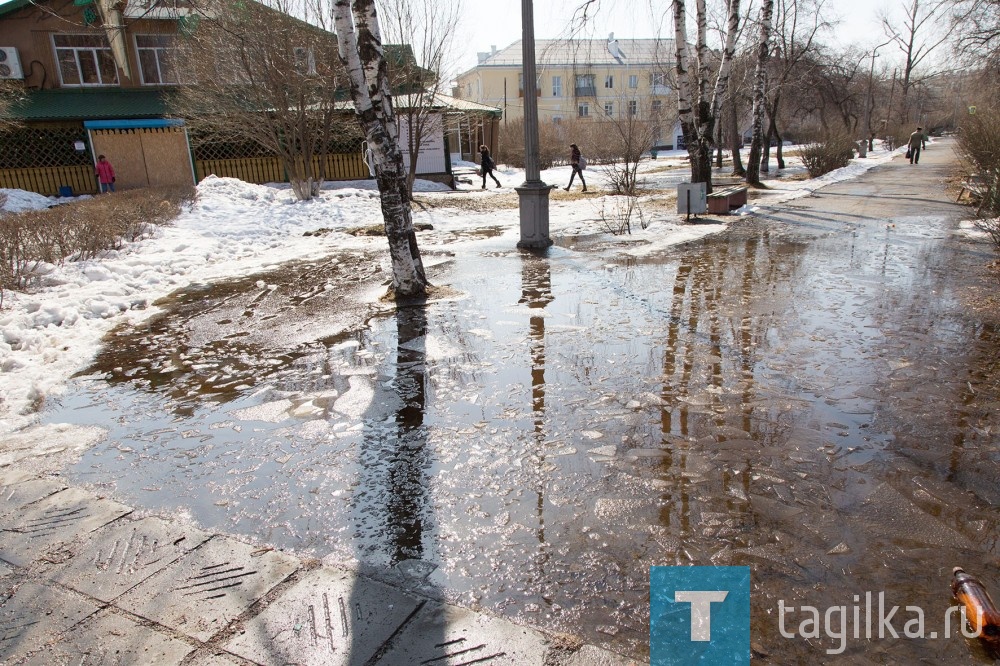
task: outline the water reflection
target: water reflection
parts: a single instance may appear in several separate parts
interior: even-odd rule
[[[426,362],[427,318],[426,303],[415,303],[400,306],[396,314],[396,343],[395,360],[387,365],[395,371],[391,378],[375,377],[371,405],[362,417],[364,432],[359,453],[360,483],[354,494],[354,513],[357,532],[363,532],[371,539],[367,547],[379,552],[378,558],[391,567],[405,560],[422,558],[433,534],[428,528],[431,521],[428,470],[431,456],[428,445],[428,432],[424,425],[428,379]],[[369,560],[374,553],[363,553]]]
[[[546,469],[545,394],[546,387],[545,322],[545,307],[554,300],[551,285],[551,273],[547,253],[521,252],[521,297],[517,302],[529,308],[529,341],[533,436],[533,470],[536,500],[537,536],[541,551],[533,558],[530,567],[534,578],[533,585],[537,590],[544,575],[544,564],[547,558],[545,551],[545,490],[549,481]]]

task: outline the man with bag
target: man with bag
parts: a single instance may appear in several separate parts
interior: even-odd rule
[[[583,170],[586,166],[586,161],[578,147],[575,143],[570,144],[571,151],[571,161],[572,171],[569,185],[562,189],[569,191],[572,185],[574,178],[579,174],[583,192],[587,191],[586,183],[583,174]]]
[[[912,165],[918,163],[922,145],[924,140],[922,128],[918,126],[914,132],[910,136],[908,142],[908,147],[906,155]]]

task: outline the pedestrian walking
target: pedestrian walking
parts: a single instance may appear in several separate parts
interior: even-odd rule
[[[571,152],[571,165],[572,169],[571,176],[569,183],[563,190],[569,191],[577,174],[579,175],[582,186],[582,191],[586,192],[587,188],[583,173],[586,163],[577,144],[570,144]]]
[[[104,154],[98,156],[98,160],[95,169],[95,175],[98,179],[101,193],[115,192],[115,182],[116,178],[115,171],[111,163],[106,158]]]
[[[907,156],[911,164],[918,164],[923,141],[923,134],[922,127],[918,126],[914,132],[910,135],[908,143]]]
[[[496,169],[496,165],[490,154],[489,148],[484,144],[479,147],[481,158],[482,189],[486,189],[486,178],[488,174],[496,184],[496,188],[501,188],[501,184],[492,172]]]

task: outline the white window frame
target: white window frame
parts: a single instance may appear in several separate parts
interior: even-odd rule
[[[627,106],[627,112],[629,116],[636,116],[638,113],[638,102],[635,100],[629,100]]]
[[[136,51],[136,61],[138,65],[141,84],[149,86],[173,86],[188,82],[179,66],[180,58],[179,59],[180,49],[176,36],[171,34],[141,33],[134,35],[133,41]],[[155,82],[146,80],[146,72],[143,63],[143,52],[153,51],[154,62],[159,80]],[[164,81],[163,73],[164,67],[164,61],[169,52],[175,57],[174,70],[177,77],[177,81]],[[172,42],[172,45],[140,46],[140,39],[145,37],[164,38]]]
[[[609,74],[605,76],[604,88],[609,89],[614,89],[614,74]]]
[[[638,75],[630,74],[628,81],[628,87],[632,89],[638,88],[638,79],[639,79]]]
[[[613,102],[604,102],[604,109],[605,115],[611,117],[614,113],[614,106]]]
[[[106,37],[99,33],[61,33],[50,35],[61,87],[106,87],[119,85],[118,67],[114,60],[113,53]],[[60,51],[65,53],[72,51],[73,55],[73,60],[80,83],[68,83],[64,80],[62,62]],[[83,37],[103,39],[106,46],[61,46],[56,42],[60,38],[72,38],[74,37]],[[98,80],[96,83],[83,81],[83,69],[80,57],[82,53],[88,53],[93,59]],[[101,70],[101,59],[102,55],[106,58],[110,58],[110,62],[114,64],[114,81],[104,82],[104,76]]]
[[[589,102],[579,102],[577,110],[579,118],[585,118],[589,117]]]
[[[562,97],[562,78],[560,75],[552,76],[552,97]]]

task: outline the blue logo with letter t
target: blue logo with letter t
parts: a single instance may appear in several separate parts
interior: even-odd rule
[[[687,666],[695,664],[735,666],[748,666],[750,662],[750,569],[745,566],[652,566],[650,570],[650,666]]]

